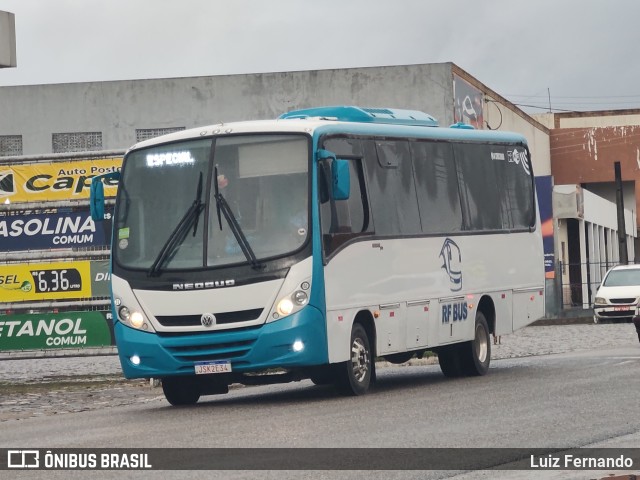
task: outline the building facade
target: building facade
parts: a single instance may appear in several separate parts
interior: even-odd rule
[[[534,170],[537,175],[550,175],[549,130],[453,63],[416,65],[181,78],[0,87],[0,105],[5,115],[0,116],[0,156],[41,155],[55,153],[125,149],[141,140],[176,130],[224,122],[252,119],[270,119],[290,110],[325,105],[350,105],[397,108],[423,111],[435,117],[443,127],[459,121],[473,123],[475,127],[516,131],[527,136],[534,159]]]

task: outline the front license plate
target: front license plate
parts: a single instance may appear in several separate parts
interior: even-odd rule
[[[195,375],[203,374],[207,374],[228,373],[232,372],[231,363],[228,361],[215,361],[211,362],[195,362]]]
[[[620,306],[618,307],[614,307],[614,311],[627,311],[631,310],[631,307],[626,307]]]

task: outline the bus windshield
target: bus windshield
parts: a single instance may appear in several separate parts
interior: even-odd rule
[[[243,135],[183,141],[134,151],[127,156],[120,183],[116,223],[114,257],[121,267],[148,270],[151,276],[165,270],[214,267],[245,263],[260,266],[260,261],[294,252],[306,243],[308,237],[309,139],[300,135]]]

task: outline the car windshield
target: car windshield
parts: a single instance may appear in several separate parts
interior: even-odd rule
[[[603,285],[608,287],[621,286],[631,286],[635,285],[640,286],[640,268],[636,269],[625,269],[611,270],[604,280]]]
[[[308,236],[308,173],[309,155],[308,138],[301,135],[243,135],[178,142],[135,151],[127,156],[120,181],[114,243],[114,258],[120,266],[149,270],[153,276],[165,270],[214,267],[248,262],[257,267],[260,261],[294,252],[305,244]]]

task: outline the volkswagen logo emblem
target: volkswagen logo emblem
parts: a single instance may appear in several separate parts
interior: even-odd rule
[[[214,314],[210,313],[204,313],[201,317],[201,324],[205,327],[210,327],[216,324],[216,318]]]

